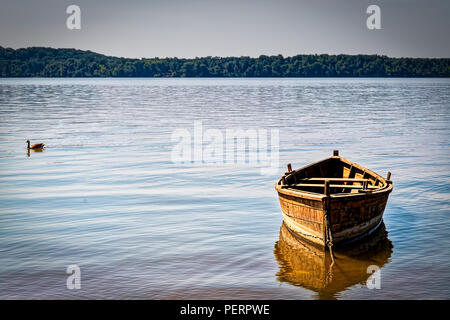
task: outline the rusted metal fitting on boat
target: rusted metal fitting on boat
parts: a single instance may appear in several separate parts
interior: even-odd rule
[[[386,180],[388,183],[392,183],[391,178],[391,173],[392,172],[388,171]]]
[[[285,172],[285,175],[288,175],[292,173],[293,172],[292,169],[292,165],[289,163],[287,166],[288,171]]]

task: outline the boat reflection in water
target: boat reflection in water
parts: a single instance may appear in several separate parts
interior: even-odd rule
[[[384,223],[379,226],[377,230],[362,240],[342,247],[333,248],[335,260],[334,266],[328,251],[313,245],[305,241],[292,233],[283,222],[281,227],[279,240],[275,245],[274,254],[280,269],[276,275],[279,282],[287,282],[319,293],[317,299],[336,299],[339,293],[356,284],[364,285],[371,274],[366,272],[369,265],[375,265],[381,268],[387,263],[393,251],[393,244],[388,238]]]

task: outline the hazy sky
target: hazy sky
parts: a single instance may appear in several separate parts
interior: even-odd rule
[[[84,49],[115,56],[140,57],[251,56],[281,54],[288,56],[313,53],[382,54],[390,56],[427,57],[450,57],[450,0],[368,0],[162,0],[90,0],[0,0],[0,46],[16,48],[34,46],[45,46]],[[66,9],[71,3],[81,7],[81,30],[69,30],[66,26]],[[369,30],[366,26],[366,9],[371,3],[381,7],[381,30]]]

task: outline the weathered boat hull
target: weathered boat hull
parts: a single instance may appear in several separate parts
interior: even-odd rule
[[[329,238],[327,234],[327,216],[328,218],[328,225],[331,232],[333,245],[341,244],[360,238],[369,233],[380,225],[387,202],[389,194],[392,190],[392,182],[365,168],[338,156],[334,156],[322,161],[288,173],[277,181],[275,187],[278,193],[281,208],[286,226],[292,231],[310,242],[320,246],[325,247]],[[331,185],[331,193],[327,195],[320,190],[325,187],[314,184],[295,184],[295,182],[309,181],[307,177],[321,176],[325,176],[322,180],[330,179],[335,181],[358,180],[365,180],[369,181],[367,190],[350,189],[353,192],[338,192],[346,188],[363,188],[358,184],[347,185]],[[294,190],[290,185],[297,186],[301,185],[306,190]],[[360,179],[354,178],[347,178],[351,176],[364,177]]]

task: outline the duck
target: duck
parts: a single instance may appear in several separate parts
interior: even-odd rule
[[[30,140],[27,140],[27,146],[28,146],[27,148],[28,150],[31,149],[33,150],[40,149],[44,148],[45,144],[44,143],[40,143],[34,144],[30,146]]]

